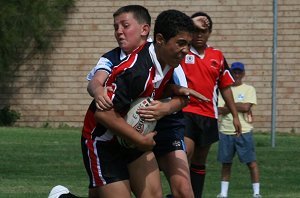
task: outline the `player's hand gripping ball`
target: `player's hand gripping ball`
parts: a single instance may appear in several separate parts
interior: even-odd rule
[[[148,134],[148,133],[153,131],[155,127],[157,122],[155,121],[152,122],[146,121],[142,118],[140,116],[137,112],[137,111],[140,107],[144,107],[149,106],[151,102],[153,99],[149,97],[139,98],[132,102],[129,110],[126,116],[125,117],[125,121],[135,129],[135,130],[144,135]],[[120,137],[118,137],[118,140],[121,145],[128,148],[133,148],[136,146],[132,144],[127,142],[126,140]]]

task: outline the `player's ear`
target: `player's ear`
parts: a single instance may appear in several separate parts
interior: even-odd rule
[[[156,43],[159,45],[163,44],[165,41],[165,40],[162,34],[161,33],[157,33],[159,34],[156,34]]]
[[[150,32],[150,28],[149,24],[145,24],[142,26],[142,30],[141,35],[144,36],[148,36]]]

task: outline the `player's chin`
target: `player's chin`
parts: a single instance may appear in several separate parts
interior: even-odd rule
[[[171,67],[176,68],[181,64],[178,64]]]
[[[173,67],[178,67],[183,59],[184,57],[185,56],[181,56],[174,58],[174,59],[170,65]]]
[[[195,43],[194,41],[194,45],[196,45],[196,47],[201,47],[205,45],[206,44],[205,41],[201,40],[197,40]]]
[[[118,41],[118,43],[119,47],[123,49],[128,47],[128,43],[124,40],[120,40],[122,41]]]
[[[175,68],[179,66],[181,61],[177,62],[175,62],[168,64],[172,67]]]

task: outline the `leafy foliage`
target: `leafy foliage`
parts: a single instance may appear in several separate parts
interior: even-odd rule
[[[74,5],[74,0],[8,0],[10,1],[0,0],[0,74],[0,78],[6,75],[7,71],[17,65],[26,58],[30,57],[29,55],[36,52],[41,52],[49,49],[51,38],[51,30],[56,30],[62,27],[64,23],[65,15],[70,8]]]
[[[0,126],[11,126],[19,119],[20,119],[21,114],[19,112],[12,110],[11,111],[9,106],[5,106],[4,108],[0,110]]]

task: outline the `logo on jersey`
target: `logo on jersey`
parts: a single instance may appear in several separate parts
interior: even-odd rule
[[[214,68],[215,68],[219,67],[217,66],[221,64],[217,61],[218,60],[212,59],[209,61],[211,62],[210,66]]]
[[[185,58],[185,63],[188,64],[194,64],[195,62],[195,56],[193,55],[186,55]]]

